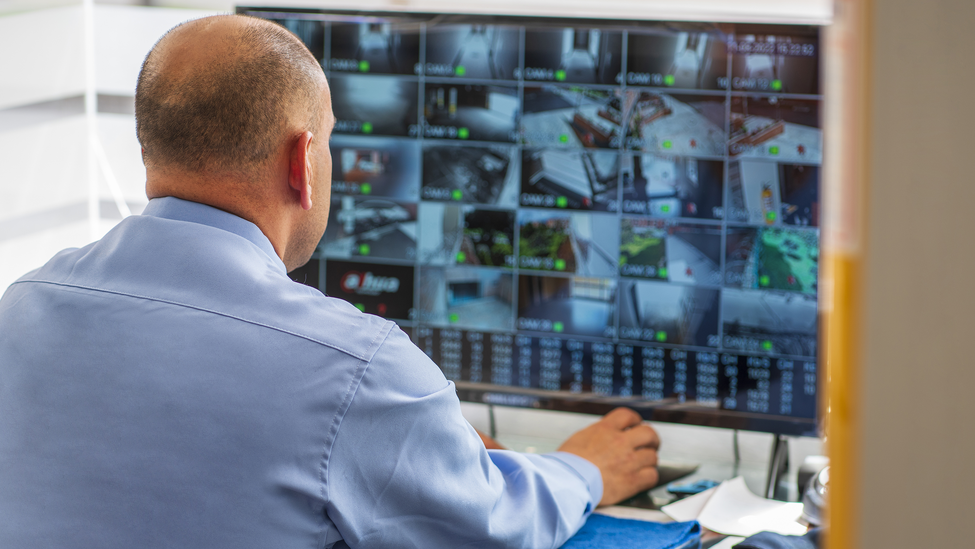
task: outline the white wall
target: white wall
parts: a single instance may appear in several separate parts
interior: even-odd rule
[[[968,529],[975,483],[971,468],[975,447],[973,392],[975,377],[972,329],[975,310],[975,237],[973,147],[975,73],[971,69],[971,56],[975,48],[975,4],[969,0],[887,0],[873,2],[871,47],[873,59],[868,130],[872,144],[869,150],[869,189],[863,333],[864,357],[861,381],[860,517],[860,536],[850,547],[916,548],[921,547],[972,547]]]
[[[22,274],[39,266],[60,249],[85,245],[92,240],[87,218],[88,182],[87,176],[88,128],[82,108],[86,83],[82,7],[75,5],[0,16],[0,200],[0,292]],[[212,13],[208,11],[133,7],[95,6],[94,19],[96,86],[97,93],[132,97],[141,62],[158,37],[177,23]],[[144,191],[145,174],[131,114],[99,113],[96,130],[124,199],[137,213],[146,202]],[[104,174],[99,174],[98,200],[104,203],[96,231],[101,235],[120,219]]]

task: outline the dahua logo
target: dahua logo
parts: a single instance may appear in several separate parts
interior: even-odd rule
[[[394,277],[384,277],[376,276],[369,272],[363,273],[354,271],[350,271],[343,276],[341,282],[341,287],[345,292],[368,295],[378,295],[385,292],[392,293],[398,291],[400,283],[399,279]]]

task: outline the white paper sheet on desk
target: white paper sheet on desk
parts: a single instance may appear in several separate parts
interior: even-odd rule
[[[718,487],[714,487],[694,495],[680,500],[662,507],[661,510],[676,521],[688,521],[698,519],[705,506]]]
[[[764,499],[750,492],[741,476],[722,483],[717,487],[692,497],[698,499],[694,501],[683,500],[661,508],[665,513],[677,520],[689,520],[696,518],[703,527],[715,532],[728,535],[748,537],[762,531],[769,531],[787,535],[801,535],[805,533],[806,527],[797,522],[802,510],[802,503],[787,503]],[[695,509],[699,509],[697,516],[691,516]]]

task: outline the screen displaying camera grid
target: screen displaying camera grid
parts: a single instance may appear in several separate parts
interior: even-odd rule
[[[275,20],[298,35],[319,59],[329,81],[337,123],[331,140],[333,183],[329,226],[311,263],[292,276],[366,312],[395,320],[457,385],[461,397],[491,403],[599,412],[620,404],[634,407],[648,418],[798,434],[814,434],[817,402],[819,230],[822,151],[819,30],[813,27],[583,20],[495,16],[406,14],[241,8],[237,11]]]

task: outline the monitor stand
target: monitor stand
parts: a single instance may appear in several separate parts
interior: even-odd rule
[[[764,497],[784,501],[789,501],[788,492],[788,486],[783,486],[783,482],[786,478],[789,467],[789,462],[788,439],[782,435],[775,435],[772,447],[767,474]]]

